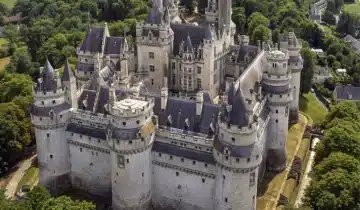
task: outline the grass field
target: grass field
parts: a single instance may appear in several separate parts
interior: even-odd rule
[[[300,110],[310,117],[311,117],[314,123],[320,123],[324,119],[327,114],[327,111],[320,103],[315,97],[313,94],[309,93],[308,94],[304,94],[302,97],[301,95],[299,105]]]
[[[17,186],[17,190],[16,191],[17,193],[20,188],[20,187],[24,185],[28,185],[32,186],[36,181],[38,178],[39,172],[39,168],[35,166],[32,166],[26,171],[23,177],[20,181]]]
[[[356,14],[360,16],[360,1],[357,1],[357,3],[349,4],[345,4],[344,6],[344,10],[354,14]]]
[[[7,43],[7,40],[4,38],[0,38],[0,46],[2,46],[2,45]]]
[[[1,0],[1,2],[8,6],[10,8],[12,8],[15,4],[17,0]]]
[[[257,210],[271,210],[275,209],[277,204],[279,193],[284,190],[281,188],[285,187],[285,183],[287,176],[288,172],[285,170],[279,174],[274,175],[270,173],[266,174],[260,186],[259,191],[262,195],[257,197]],[[300,115],[299,122],[291,127],[289,131],[286,144],[287,160],[287,167],[291,164],[294,157],[300,149],[300,143],[302,139],[303,134],[307,125],[307,119],[304,115]]]

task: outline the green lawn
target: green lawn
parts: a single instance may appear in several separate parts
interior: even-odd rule
[[[12,8],[15,4],[17,0],[1,0],[1,2],[8,6],[10,8]]]
[[[6,42],[8,41],[4,38],[0,38],[0,47],[4,44],[8,43]]]
[[[32,186],[36,181],[38,179],[39,173],[39,168],[35,166],[32,166],[26,171],[23,177],[18,184],[16,192],[20,189],[20,187],[24,185],[28,185]]]
[[[285,169],[282,173],[276,174],[266,173],[263,180],[259,187],[259,191],[262,195],[257,198],[257,210],[272,210],[276,208],[277,203],[277,199],[280,192],[284,190],[281,188],[286,186],[284,182],[286,181],[287,176],[287,172]],[[292,126],[289,131],[286,144],[287,160],[287,167],[292,163],[293,157],[297,154],[300,149],[300,144],[303,134],[308,123],[307,118],[301,114],[298,123]],[[297,152],[297,147],[299,147],[299,149]]]
[[[303,112],[310,117],[311,117],[314,123],[320,123],[324,119],[327,114],[327,110],[322,106],[318,100],[317,102],[317,100],[313,94],[309,93],[307,94],[302,95],[304,96],[300,96],[299,106],[301,111]]]
[[[360,15],[360,1],[357,1],[357,3],[349,4],[345,4],[344,6],[344,10],[354,14]]]

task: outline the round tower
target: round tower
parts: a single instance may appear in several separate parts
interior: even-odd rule
[[[111,124],[108,130],[108,142],[111,149],[112,175],[111,173],[112,185],[112,205],[113,209],[148,209],[151,203],[152,191],[152,164],[151,151],[155,135],[155,126],[153,122],[153,111],[154,101],[143,98],[130,98],[123,96],[118,99],[116,97],[115,88],[111,87],[109,92],[110,96],[109,100],[108,109],[111,116]]]
[[[266,94],[267,99],[270,110],[270,116],[268,132],[268,138],[267,169],[271,171],[280,171],[286,168],[286,140],[288,132],[289,107],[292,99],[292,89],[290,85],[291,74],[288,68],[288,54],[277,50],[266,52],[267,66],[263,74],[262,89]]]
[[[253,120],[252,113],[248,108],[240,87],[235,91],[234,87],[230,85],[228,96],[228,103],[223,105],[223,109],[220,115],[218,124],[219,128],[214,140],[214,148],[213,153],[216,164],[215,175],[216,179],[215,182],[214,209],[219,210],[238,209],[251,210],[256,209],[256,200],[259,166],[262,160],[263,145],[258,141],[257,134],[258,123]]]
[[[291,101],[290,108],[290,123],[294,124],[298,122],[299,116],[299,102],[300,90],[301,72],[303,68],[303,61],[300,52],[301,48],[301,44],[298,41],[294,33],[295,32],[289,32],[289,43],[288,47],[289,53],[289,60],[288,64],[291,71],[291,79],[290,83],[293,90],[293,100]]]
[[[40,184],[47,188],[51,194],[55,195],[63,192],[71,185],[69,176],[70,170],[69,149],[65,134],[65,130],[67,123],[71,117],[70,105],[65,98],[65,92],[62,86],[58,71],[53,69],[49,61],[46,61],[45,67],[41,68],[40,78],[33,88],[33,95],[35,103],[31,106],[31,118],[35,131],[37,150],[37,156],[40,167],[39,180]]]

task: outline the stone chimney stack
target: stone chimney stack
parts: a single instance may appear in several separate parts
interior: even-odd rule
[[[198,92],[196,96],[196,115],[199,116],[200,116],[202,112],[204,99],[203,98],[203,92]]]
[[[167,87],[163,87],[161,90],[161,109],[164,110],[165,110],[167,106],[168,96],[168,89]]]

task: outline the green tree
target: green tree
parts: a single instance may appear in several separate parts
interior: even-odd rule
[[[46,201],[43,205],[42,209],[51,210],[60,210],[58,209],[67,210],[94,210],[96,209],[94,204],[89,202],[83,201],[79,201],[77,200],[75,201],[70,198],[66,196],[62,196],[55,198],[51,198]]]
[[[248,19],[248,32],[249,36],[252,36],[255,29],[261,25],[268,27],[270,22],[265,16],[258,12],[254,12]]]
[[[360,161],[352,156],[344,153],[339,152],[335,152],[333,153],[332,153],[325,159],[322,162],[316,166],[314,170],[315,174],[315,179],[320,180],[322,176],[329,172],[330,172],[339,168],[346,170],[348,173],[359,172],[360,168]]]
[[[253,32],[251,36],[250,42],[251,41],[252,43],[256,43],[258,41],[256,40],[264,41],[269,39],[269,37],[270,29],[263,25],[260,25],[256,27]]]
[[[35,74],[35,70],[31,61],[31,59],[28,52],[27,47],[22,47],[17,49],[16,50],[11,58],[10,62],[6,67],[6,71],[12,73],[25,73],[31,75]]]
[[[314,209],[323,210],[350,209],[358,209],[360,188],[360,176],[356,173],[349,173],[345,170],[339,168],[321,176],[320,180],[313,179],[310,184],[305,193],[304,201],[305,205],[310,206]]]
[[[41,186],[35,186],[25,197],[25,201],[29,209],[38,210],[43,209],[45,202],[51,198],[51,196],[50,194],[46,189]]]
[[[314,74],[314,70],[316,62],[316,56],[314,52],[313,52],[308,48],[304,48],[301,50],[301,54],[302,56],[304,61],[303,64],[303,70],[301,74],[300,92],[301,94],[308,93],[311,89],[312,83],[312,79]]]

